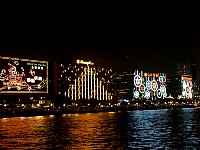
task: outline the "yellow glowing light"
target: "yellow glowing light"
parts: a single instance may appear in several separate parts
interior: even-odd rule
[[[77,64],[83,64],[90,65],[94,65],[94,63],[90,61],[87,62],[82,60],[77,60]]]

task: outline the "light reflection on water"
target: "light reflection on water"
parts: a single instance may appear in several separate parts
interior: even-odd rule
[[[19,149],[48,149],[52,148],[56,149],[124,149],[135,148],[139,149],[141,148],[154,149],[158,148],[163,149],[185,149],[200,148],[200,127],[199,123],[200,119],[200,109],[188,108],[181,109],[171,109],[149,110],[139,110],[126,112],[98,113],[74,114],[64,114],[60,116],[56,116],[52,115],[48,116],[22,117],[4,118],[0,119],[0,148]]]

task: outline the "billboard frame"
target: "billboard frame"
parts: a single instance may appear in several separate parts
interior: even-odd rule
[[[0,59],[3,60],[8,60],[15,61],[13,60],[25,62],[38,63],[42,63],[46,64],[45,68],[46,66],[46,90],[40,91],[33,90],[23,91],[0,91],[0,95],[7,94],[35,94],[33,93],[42,94],[48,94],[49,88],[48,82],[49,78],[48,73],[48,68],[49,66],[48,61],[44,61],[32,59],[26,59],[22,58],[8,57],[0,56]]]

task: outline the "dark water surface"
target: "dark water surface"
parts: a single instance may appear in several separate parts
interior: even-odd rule
[[[0,148],[11,149],[71,149],[69,150],[78,149],[144,149],[142,148],[151,149],[200,149],[200,108],[181,108],[179,109],[170,109],[148,110],[140,110],[125,112],[110,112],[75,114],[65,114],[61,116],[44,116],[24,117],[2,118],[0,120]]]

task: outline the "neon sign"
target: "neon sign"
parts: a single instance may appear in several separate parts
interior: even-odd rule
[[[48,93],[48,62],[44,61],[32,60],[15,58],[5,57],[0,57],[0,93]]]

